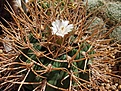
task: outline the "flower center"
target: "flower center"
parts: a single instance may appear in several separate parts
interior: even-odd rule
[[[63,25],[60,29],[63,31],[64,30],[64,26]]]

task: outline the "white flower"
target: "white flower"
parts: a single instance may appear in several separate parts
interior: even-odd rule
[[[56,20],[52,22],[52,28],[51,26],[52,30],[52,34],[57,34],[55,35],[64,37],[65,34],[68,34],[68,32],[72,31],[73,27],[73,24],[69,24],[69,21],[65,20]]]

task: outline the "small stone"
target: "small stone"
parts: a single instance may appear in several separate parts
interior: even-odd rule
[[[118,83],[115,83],[115,86],[118,86]]]
[[[101,86],[99,87],[100,91],[106,91],[105,87],[103,86]]]
[[[111,72],[113,71],[109,69],[110,70],[108,70],[110,74]]]
[[[106,84],[104,83],[100,84],[103,86]]]
[[[4,50],[0,49],[0,54],[4,52],[2,51]]]
[[[121,86],[121,79],[118,79],[118,82]]]
[[[116,90],[116,86],[114,85],[111,86],[112,90]]]
[[[119,84],[118,89],[121,90],[121,85],[120,86]]]
[[[106,84],[106,87],[105,87],[108,91],[110,88],[110,84]]]

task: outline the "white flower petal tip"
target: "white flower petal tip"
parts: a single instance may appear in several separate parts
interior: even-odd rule
[[[68,34],[68,32],[71,32],[74,26],[72,25],[74,24],[69,24],[69,21],[65,20],[56,20],[52,22],[52,28],[51,26],[52,30],[52,34],[54,35],[54,34],[58,36],[64,37],[65,34]]]

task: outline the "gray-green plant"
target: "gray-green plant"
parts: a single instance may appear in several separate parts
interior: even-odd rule
[[[110,38],[115,42],[121,43],[121,26],[117,26],[119,27],[114,28],[112,32],[111,34],[110,32]]]
[[[106,4],[107,8],[106,10],[105,8],[105,12],[107,16],[110,20],[111,21],[121,22],[121,3],[113,2],[109,2]]]
[[[99,8],[104,5],[104,2],[106,1],[102,0],[85,0],[84,4],[85,3],[86,4],[87,2],[87,9],[90,13],[91,12]]]
[[[103,29],[107,26],[106,25],[102,18],[94,17],[94,18],[93,20],[91,16],[91,20],[90,18],[87,22],[91,25],[89,25],[89,29],[90,33],[96,32],[93,30],[95,30],[95,26],[97,26],[96,29],[98,26],[98,31],[99,29],[98,34],[100,32],[101,33],[105,33],[107,31],[104,30],[103,32],[102,29]],[[90,22],[91,22],[91,23],[90,24]]]

